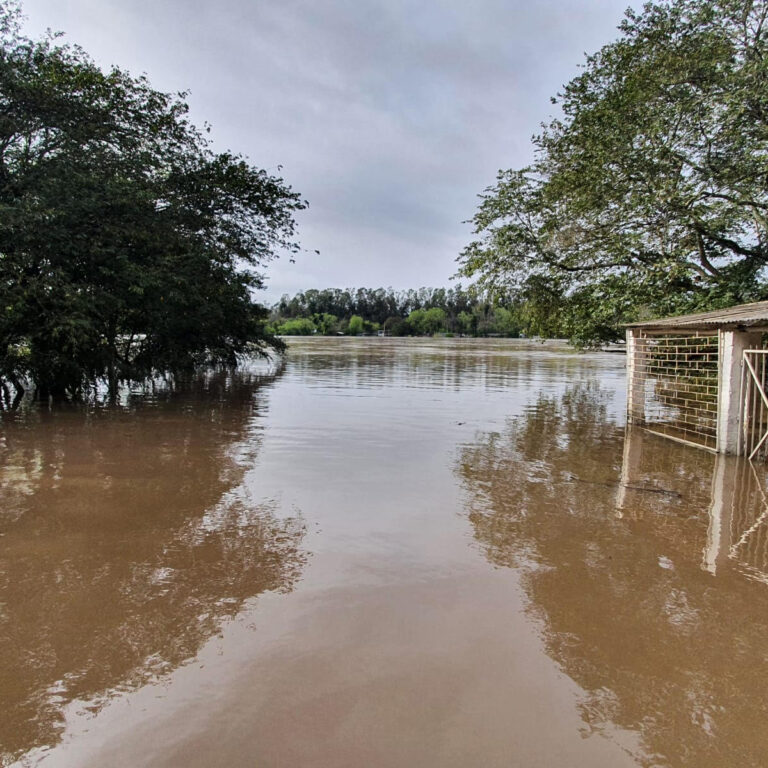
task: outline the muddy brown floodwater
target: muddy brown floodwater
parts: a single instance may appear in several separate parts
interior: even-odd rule
[[[690,768],[768,766],[768,497],[765,468],[691,449],[635,430],[624,434],[624,357],[609,354],[577,355],[557,346],[481,340],[308,339],[293,342],[284,369],[205,377],[183,391],[129,396],[117,407],[28,408],[4,417],[0,439],[0,763],[5,766],[181,766],[336,767],[685,766]]]

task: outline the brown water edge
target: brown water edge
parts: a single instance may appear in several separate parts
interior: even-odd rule
[[[18,625],[13,641],[1,647],[3,709],[21,713],[0,735],[28,765],[464,766],[756,766],[768,764],[768,735],[764,734],[768,608],[765,472],[636,432],[623,440],[623,359],[607,355],[583,356],[500,341],[311,340],[294,343],[284,376],[243,399],[195,397],[182,408],[156,406],[106,417],[90,461],[67,463],[93,427],[79,415],[63,433],[30,421],[12,425],[7,434],[27,434],[25,460],[6,461],[1,488],[0,638]],[[230,527],[207,549],[207,569],[195,570],[198,548],[171,566],[162,566],[186,528],[153,521],[168,503],[205,540],[214,510],[229,510],[246,525]],[[226,580],[230,550],[241,550],[249,571],[239,592]],[[159,564],[160,584],[173,567],[175,597],[163,603],[146,563]],[[131,504],[113,505],[118,469],[124,474]],[[203,604],[215,615],[200,633],[189,607]],[[195,460],[173,459],[166,473],[159,458],[191,451]],[[162,680],[151,683],[155,653],[164,659]],[[83,711],[95,698],[111,700],[95,714]],[[129,452],[123,434],[128,427],[139,430]],[[157,532],[158,547],[148,546],[146,529]],[[179,423],[161,439],[163,420]],[[183,505],[169,502],[189,487]],[[203,424],[215,410],[213,434]],[[79,592],[78,609],[65,606]],[[219,601],[232,610],[215,614]]]

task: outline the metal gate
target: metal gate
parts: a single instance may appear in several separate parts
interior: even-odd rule
[[[746,456],[751,460],[758,458],[764,460],[768,454],[768,397],[766,390],[768,367],[768,349],[753,349],[743,351],[742,382],[742,405],[743,409],[742,424],[743,424],[741,454]]]
[[[643,424],[647,430],[713,450],[717,447],[719,340],[717,334],[679,333],[675,335],[653,334],[638,336],[635,341],[635,357],[630,384],[642,404]]]

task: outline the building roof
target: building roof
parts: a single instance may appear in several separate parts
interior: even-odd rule
[[[725,309],[686,315],[656,319],[628,324],[627,327],[651,330],[679,329],[692,331],[716,329],[720,327],[733,328],[737,327],[762,328],[768,329],[768,301],[739,305]]]

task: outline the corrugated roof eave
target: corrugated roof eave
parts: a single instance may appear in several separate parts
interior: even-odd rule
[[[625,324],[627,328],[653,329],[676,328],[694,330],[698,328],[707,329],[738,326],[749,327],[764,326],[768,327],[768,301],[736,306],[722,310],[642,321]]]

